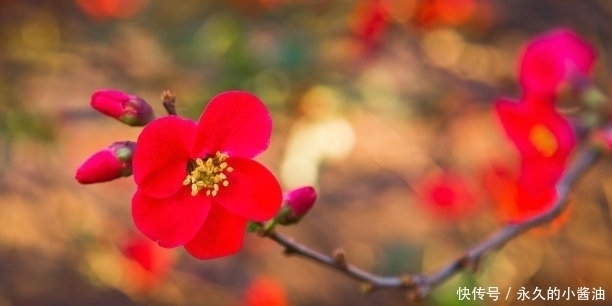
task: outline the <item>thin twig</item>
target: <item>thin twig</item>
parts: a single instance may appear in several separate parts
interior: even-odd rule
[[[600,150],[593,148],[587,148],[574,161],[572,165],[564,174],[556,186],[557,195],[557,199],[548,211],[519,223],[509,224],[494,233],[489,237],[467,251],[465,255],[450,264],[436,273],[427,277],[422,281],[425,291],[439,284],[457,272],[457,267],[462,267],[461,263],[470,262],[474,263],[478,261],[484,253],[491,250],[498,249],[514,238],[529,230],[553,220],[561,214],[568,207],[568,198],[571,188],[586,170],[587,170],[593,165],[600,155]]]
[[[306,258],[335,270],[351,278],[364,283],[368,289],[367,293],[377,289],[407,289],[417,298],[423,297],[433,288],[439,285],[458,272],[475,267],[482,256],[486,253],[500,248],[513,239],[531,229],[552,221],[562,213],[568,206],[568,197],[572,187],[582,175],[596,162],[600,155],[600,150],[593,147],[587,147],[577,156],[571,166],[566,170],[556,186],[557,198],[550,209],[538,215],[521,222],[506,225],[473,247],[467,250],[464,255],[452,261],[431,275],[424,275],[380,276],[357,267],[345,261],[341,263],[334,257],[313,250],[276,231],[273,231],[264,235],[285,248],[285,254]]]
[[[334,269],[356,280],[370,284],[375,288],[407,288],[411,286],[410,282],[403,278],[378,276],[346,262],[341,263],[332,256],[315,251],[295,241],[291,238],[274,231],[267,236],[267,237],[285,247],[284,255],[293,255],[309,259]]]

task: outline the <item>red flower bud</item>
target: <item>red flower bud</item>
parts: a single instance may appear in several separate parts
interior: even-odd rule
[[[128,125],[133,126],[144,126],[155,118],[154,112],[150,105],[140,97],[135,96],[116,90],[100,90],[93,93],[91,100],[91,106],[95,109]]]
[[[78,182],[82,184],[87,184],[105,182],[118,178],[128,176],[132,174],[132,169],[131,162],[136,143],[129,141],[115,142],[108,147],[94,154],[81,165],[77,170],[75,177]]]
[[[287,225],[296,223],[303,218],[313,206],[317,198],[316,190],[310,186],[306,186],[298,188],[289,191],[284,194],[284,205],[278,214],[275,219],[278,224]]]

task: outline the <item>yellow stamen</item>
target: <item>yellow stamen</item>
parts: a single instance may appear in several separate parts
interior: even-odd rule
[[[557,140],[555,136],[546,126],[539,124],[533,126],[529,133],[528,139],[540,153],[544,155],[544,157],[551,157],[558,149],[558,144]]]
[[[191,185],[191,195],[194,196],[198,194],[202,189],[206,189],[206,196],[216,196],[220,190],[220,186],[228,187],[229,183],[227,176],[224,172],[228,173],[233,171],[233,168],[228,166],[226,161],[228,157],[227,155],[217,151],[215,155],[211,157],[207,157],[205,160],[198,158],[194,161],[190,162],[188,169],[190,171],[183,182],[183,186]]]

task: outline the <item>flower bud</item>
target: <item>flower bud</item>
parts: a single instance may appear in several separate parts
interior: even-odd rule
[[[94,154],[85,161],[77,170],[75,177],[78,182],[82,184],[87,184],[105,182],[118,178],[128,176],[132,174],[132,169],[131,162],[136,143],[129,141],[119,141],[112,144],[106,148]]]
[[[294,224],[300,221],[302,217],[306,215],[313,206],[317,198],[317,194],[314,188],[310,186],[304,186],[306,187],[297,188],[285,193],[284,196],[284,204],[280,211],[275,218],[276,223],[283,225],[287,225]]]
[[[154,119],[156,118],[153,110],[149,104],[141,98],[116,90],[98,90],[91,96],[91,106],[95,109],[128,125],[133,126],[143,126]]]

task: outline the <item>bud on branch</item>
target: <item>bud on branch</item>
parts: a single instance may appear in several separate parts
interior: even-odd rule
[[[310,186],[305,186],[288,191],[284,195],[284,205],[275,218],[275,223],[283,225],[289,225],[294,224],[300,221],[302,217],[306,215],[316,202],[317,196],[316,190]]]
[[[152,108],[146,101],[139,97],[115,90],[99,90],[94,93],[91,98],[91,106],[95,109],[128,125],[133,126],[144,126],[156,117]]]
[[[94,154],[85,161],[77,170],[75,177],[79,183],[84,184],[98,183],[113,180],[117,178],[129,176],[133,173],[131,163],[136,143],[129,141],[119,141],[112,144],[106,148]]]

